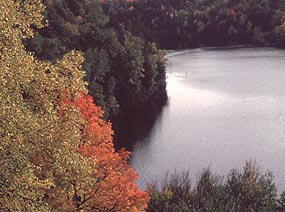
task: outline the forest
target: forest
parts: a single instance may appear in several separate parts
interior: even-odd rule
[[[284,47],[285,23],[284,17],[285,13],[285,3],[281,0],[202,0],[198,1],[184,0],[141,0],[128,3],[125,2],[118,5],[119,8],[118,19],[125,24],[126,28],[131,31],[136,35],[144,34],[146,38],[158,43],[160,48],[167,49],[190,48],[208,46],[248,45],[261,46],[275,46]]]
[[[163,49],[174,49],[210,46],[247,45],[260,46],[272,46],[285,47],[285,3],[281,0],[206,0],[200,1],[176,0],[102,1],[99,5],[98,1],[60,0],[42,0],[46,8],[43,15],[47,23],[46,27],[39,29],[35,29],[35,36],[31,39],[25,40],[25,44],[28,50],[34,53],[40,60],[55,61],[71,50],[75,49],[84,53],[85,59],[82,67],[86,73],[84,79],[88,84],[88,92],[94,97],[95,101],[104,111],[104,119],[111,119],[114,123],[121,116],[145,107],[152,108],[165,104],[167,100],[165,77],[165,61]]]
[[[105,10],[103,10],[101,6],[97,1],[66,0],[44,0],[43,2],[46,7],[44,17],[47,23],[46,27],[36,30],[33,39],[26,40],[27,49],[35,54],[40,60],[53,62],[72,50],[77,50],[84,53],[85,60],[82,66],[85,72],[84,81],[88,83],[87,87],[89,94],[93,96],[95,101],[104,111],[104,118],[115,120],[119,116],[144,107],[150,105],[163,105],[167,100],[165,77],[165,64],[164,51],[157,48],[157,44],[134,34],[126,29],[123,23],[119,23],[111,16],[115,16],[117,12],[113,7]]]
[[[188,174],[172,175],[161,183],[150,183],[147,191],[141,190],[136,183],[139,176],[128,163],[130,152],[124,149],[115,151],[112,123],[124,116],[144,108],[153,109],[161,107],[167,102],[165,49],[175,49],[208,46],[248,45],[285,47],[285,2],[281,0],[204,0],[200,1],[176,0],[99,1],[94,0],[0,0],[0,168],[0,211],[65,211],[126,212],[147,211],[151,212],[222,211],[285,211],[285,194],[278,195],[271,173],[262,174],[249,162],[245,164],[243,172],[232,170],[224,180],[205,171],[194,186],[190,183]]]

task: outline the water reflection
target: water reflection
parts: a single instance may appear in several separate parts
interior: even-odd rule
[[[154,129],[155,123],[159,123],[163,112],[166,105],[165,106],[155,108],[153,107],[144,108],[144,110],[138,112],[138,111],[133,112],[121,118],[120,122],[117,123],[118,127],[116,131],[115,140],[117,140],[116,145],[116,149],[125,148],[130,151],[133,151],[134,145],[137,146],[141,141],[145,145],[152,139],[148,138]]]

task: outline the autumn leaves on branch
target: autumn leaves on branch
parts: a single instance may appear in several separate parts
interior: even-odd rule
[[[0,123],[0,176],[0,211],[7,211],[145,211],[149,198],[148,194],[137,187],[135,181],[138,177],[134,169],[125,163],[130,153],[124,150],[115,153],[113,142],[111,124],[102,120],[103,111],[93,103],[93,99],[87,93],[83,79],[84,73],[81,68],[83,57],[77,52],[70,52],[54,64],[39,61],[30,53],[26,51],[22,43],[22,39],[32,35],[31,26],[42,26],[42,12],[44,8],[40,1],[34,0],[21,1],[5,0],[0,0]]]

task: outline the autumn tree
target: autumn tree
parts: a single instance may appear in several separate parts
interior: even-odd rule
[[[76,98],[66,98],[63,103],[70,109],[74,109],[80,112],[85,121],[81,131],[82,142],[79,146],[79,153],[97,164],[95,177],[96,181],[94,186],[85,188],[79,182],[73,182],[74,189],[77,191],[74,198],[77,201],[76,204],[79,208],[84,208],[84,211],[121,211],[128,212],[142,211],[147,207],[148,195],[139,189],[135,182],[138,176],[132,167],[128,166],[126,162],[130,154],[129,152],[122,150],[115,152],[112,136],[113,132],[111,128],[111,124],[102,120],[103,112],[101,109],[94,105],[92,96],[82,94]]]
[[[133,169],[126,164],[127,152],[123,151],[116,153],[113,147],[111,125],[101,120],[102,112],[87,95],[85,84],[82,79],[84,74],[80,65],[83,61],[83,57],[78,52],[70,52],[54,63],[39,61],[30,53],[25,50],[21,40],[33,36],[32,27],[43,27],[41,12],[45,9],[39,0],[16,1],[12,0],[0,0],[0,144],[0,211],[7,211],[134,211],[144,210],[149,196],[137,187],[135,183],[137,176]],[[86,114],[87,110],[91,114]]]
[[[82,82],[83,73],[79,68],[83,57],[73,52],[66,56],[55,65],[40,62],[31,54],[26,52],[21,40],[32,35],[31,25],[42,26],[40,13],[44,8],[40,1],[2,1],[0,4],[1,11],[0,16],[1,21],[0,44],[1,53],[0,64],[0,97],[1,101],[0,108],[0,144],[1,158],[0,207],[2,211],[43,211],[50,208],[45,199],[47,191],[54,187],[60,187],[64,190],[65,177],[69,174],[64,171],[64,167],[73,167],[72,171],[91,172],[93,165],[83,157],[74,151],[74,145],[80,140],[74,124],[69,123],[69,130],[63,131],[62,122],[58,117],[60,99],[65,95],[63,91],[68,90],[72,93],[85,92],[83,80]],[[87,164],[84,166],[78,166],[78,164]]]

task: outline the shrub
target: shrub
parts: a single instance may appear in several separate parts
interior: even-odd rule
[[[148,187],[151,198],[147,211],[152,212],[211,212],[226,212],[250,212],[252,211],[261,212],[284,211],[285,193],[282,193],[279,199],[277,197],[277,190],[273,180],[273,176],[270,172],[263,174],[261,174],[252,162],[246,162],[242,172],[235,169],[231,170],[226,177],[223,178],[212,174],[209,169],[203,171],[196,184],[197,185],[192,186],[188,171],[180,173],[174,172],[174,174],[166,174],[166,177],[160,182],[152,182]]]

